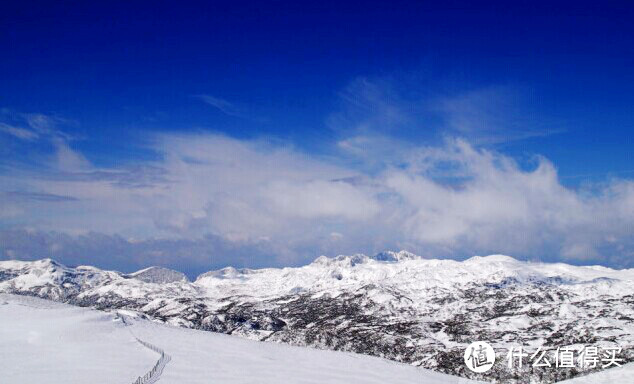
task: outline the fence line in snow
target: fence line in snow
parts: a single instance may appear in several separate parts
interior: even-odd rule
[[[151,384],[156,382],[159,378],[165,366],[172,358],[168,355],[161,349],[151,344],[137,338],[136,339],[138,342],[147,348],[155,352],[160,354],[161,356],[152,369],[143,376],[138,377],[138,379],[132,383],[135,384]]]

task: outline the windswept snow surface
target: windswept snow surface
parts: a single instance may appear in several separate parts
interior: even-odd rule
[[[354,383],[380,384],[391,383],[458,384],[475,382],[377,358],[347,353],[317,350],[272,343],[261,343],[224,335],[169,326],[131,317],[131,312],[122,311],[125,321],[115,314],[77,308],[45,300],[1,294],[0,302],[0,381],[7,384],[36,383],[66,384],[81,383],[130,383],[151,368],[156,359],[156,354],[139,345],[135,337],[160,347],[172,357],[158,382],[166,384],[220,384],[339,383],[343,384]]]
[[[464,261],[424,259],[409,252],[383,252],[374,256],[356,255],[318,258],[313,263],[299,268],[237,269],[229,267],[203,274],[193,282],[178,279],[168,283],[141,280],[132,275],[89,267],[69,268],[47,259],[33,262],[0,261],[0,292],[37,296],[78,305],[106,309],[127,309],[168,324],[241,336],[247,338],[371,355],[468,378],[506,383],[536,383],[560,381],[588,373],[587,369],[550,369],[524,364],[521,369],[497,363],[486,375],[475,374],[466,368],[463,360],[464,348],[475,340],[488,341],[494,348],[500,361],[504,361],[507,350],[521,346],[532,353],[540,347],[551,350],[561,347],[623,348],[620,357],[625,362],[634,362],[634,270],[618,270],[597,266],[577,266],[519,261],[504,255],[476,256]]]
[[[96,384],[131,383],[140,375],[151,369],[157,359],[156,354],[141,346],[121,323],[115,323],[111,314],[52,302],[34,298],[0,294],[0,382],[4,384],[21,383],[92,383]]]

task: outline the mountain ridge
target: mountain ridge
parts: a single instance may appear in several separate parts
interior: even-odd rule
[[[476,340],[488,340],[501,354],[513,345],[534,348],[541,346],[579,345],[624,346],[623,359],[633,362],[634,330],[634,269],[618,270],[597,266],[577,266],[520,261],[504,255],[476,256],[464,261],[428,259],[403,251],[374,255],[342,255],[332,258],[320,257],[308,265],[294,268],[238,269],[230,267],[202,274],[193,282],[177,279],[162,283],[144,281],[128,274],[84,266],[69,268],[49,259],[31,262],[0,261],[0,292],[37,296],[78,305],[107,310],[132,310],[146,317],[174,325],[236,335],[253,339],[369,354],[474,379],[524,383],[533,380],[555,381],[586,373],[586,370],[561,371],[527,367],[518,371],[499,364],[486,376],[466,370],[461,356],[467,344]]]

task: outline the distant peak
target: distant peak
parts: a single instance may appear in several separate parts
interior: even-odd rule
[[[377,254],[371,257],[373,259],[378,261],[399,262],[397,261],[411,260],[422,259],[422,257],[410,252],[402,250],[398,252],[390,251],[384,251]]]
[[[469,263],[490,262],[508,262],[513,263],[518,262],[518,260],[512,257],[504,255],[498,254],[493,254],[495,255],[483,256],[474,256],[464,261]]]
[[[333,264],[354,266],[358,264],[362,264],[367,262],[370,260],[382,262],[398,262],[408,260],[415,260],[422,259],[422,257],[407,251],[403,250],[398,252],[388,251],[381,252],[372,256],[368,256],[364,254],[341,255],[331,258],[325,256],[321,256],[314,260],[310,265],[331,265]]]
[[[244,268],[239,269],[229,266],[224,268],[203,273],[196,278],[196,281],[209,277],[220,279],[228,279],[237,278],[242,276],[247,275],[253,272],[253,270]]]
[[[63,265],[50,258],[45,258],[43,259],[38,260],[35,262],[43,265],[47,265],[56,266],[58,267]]]
[[[128,275],[134,278],[148,283],[162,283],[183,282],[187,282],[190,280],[181,272],[162,267],[157,266],[153,266],[138,271]]]
[[[355,254],[353,255],[339,255],[335,257],[328,257],[323,255],[314,260],[310,265],[315,265],[328,266],[332,265],[345,266],[354,266],[358,264],[362,264],[366,262],[371,258],[363,254]]]

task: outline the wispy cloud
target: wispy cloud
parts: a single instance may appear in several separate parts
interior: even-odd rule
[[[353,81],[339,93],[340,109],[327,118],[327,125],[336,132],[345,136],[350,136],[358,134],[379,134],[391,133],[406,128],[419,128],[422,122],[418,118],[423,109],[420,100],[406,98],[398,92],[390,81],[362,77]]]
[[[81,171],[90,168],[90,163],[83,155],[71,148],[67,141],[59,137],[52,138],[52,143],[55,149],[55,157],[57,168],[62,171]]]
[[[71,120],[52,115],[40,113],[25,113],[3,108],[0,112],[0,119],[4,118],[29,127],[26,128],[0,121],[0,131],[22,140],[34,142],[37,141],[46,143],[53,148],[50,164],[47,164],[47,168],[53,166],[59,170],[76,171],[88,168],[90,165],[87,159],[80,153],[72,149],[70,143],[75,139],[59,127],[64,125],[73,124]]]
[[[57,195],[48,193],[26,192],[22,191],[9,191],[4,193],[8,200],[12,200],[13,199],[17,201],[22,200],[30,200],[46,202],[61,202],[76,201],[77,199],[72,197],[66,196]]]
[[[506,143],[536,137],[541,137],[564,132],[562,125],[551,118],[541,115],[536,117],[525,95],[527,92],[518,87],[507,85],[489,86],[451,92],[433,92],[418,89],[424,86],[415,81],[404,80],[359,78],[350,83],[339,95],[340,109],[328,117],[327,124],[332,130],[346,140],[357,137],[374,139],[378,137],[400,138],[412,141],[437,142],[446,137],[461,137],[476,145],[488,145]]]
[[[10,135],[23,140],[32,141],[38,139],[39,135],[35,132],[31,130],[24,128],[14,126],[4,123],[0,123],[0,132]]]
[[[443,126],[449,133],[467,138],[473,143],[488,144],[493,144],[526,139],[533,137],[541,137],[563,132],[562,128],[554,126],[554,122],[543,116],[536,120],[532,116],[525,108],[523,97],[519,90],[508,86],[492,86],[468,91],[449,97],[442,98],[432,103],[432,108],[440,113],[445,122]]]
[[[55,136],[69,140],[73,138],[65,132],[59,129],[60,126],[67,125],[73,125],[77,123],[66,118],[50,114],[17,111],[7,108],[0,108],[0,124],[30,132],[25,134],[31,139],[51,137]],[[22,136],[25,133],[21,132]]]
[[[224,99],[205,94],[193,95],[207,104],[217,109],[223,113],[230,116],[242,118],[247,118],[249,117],[242,107],[239,107],[235,104]]]

